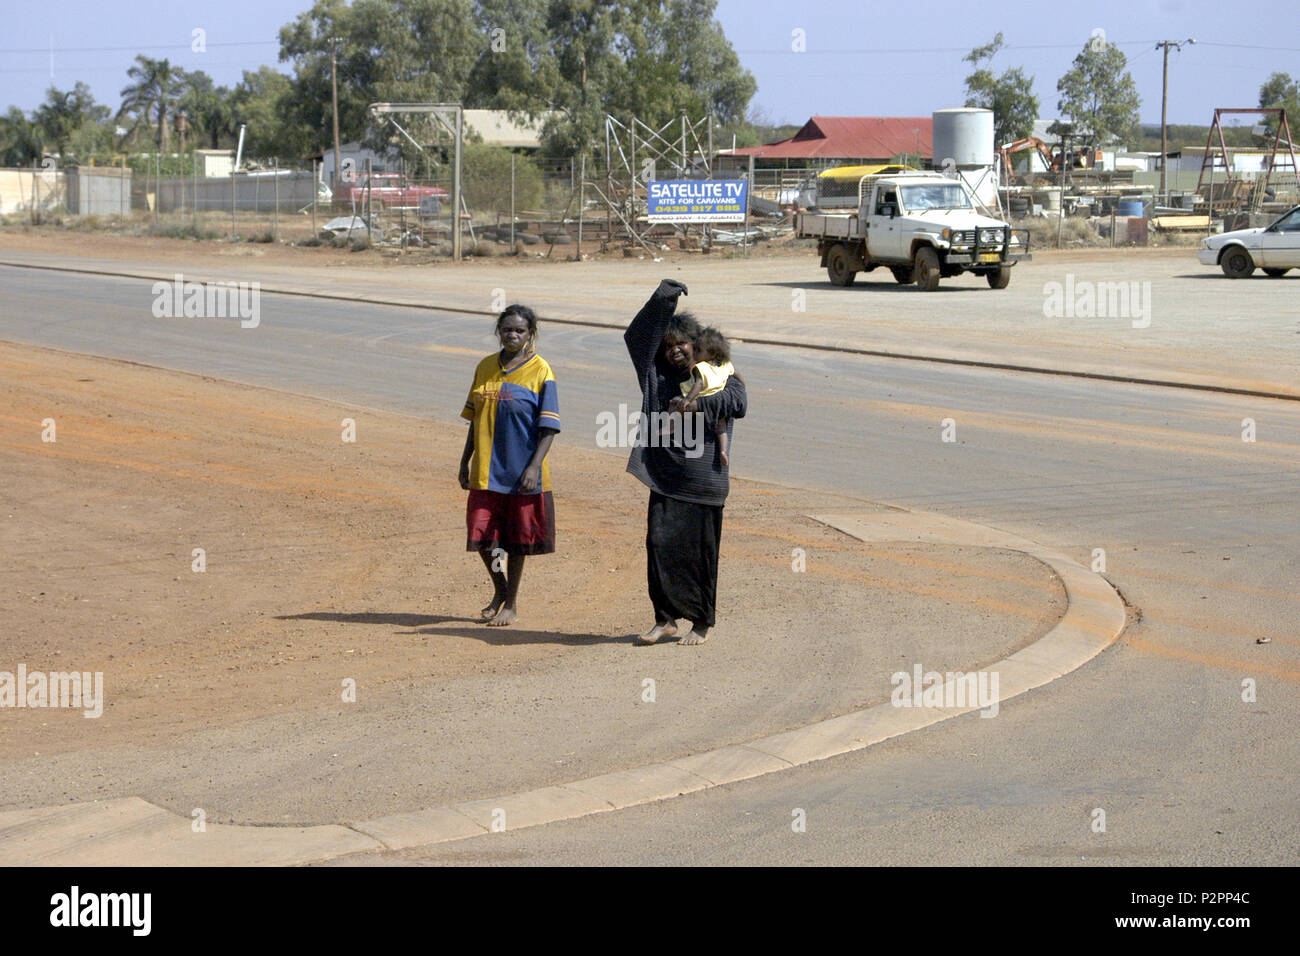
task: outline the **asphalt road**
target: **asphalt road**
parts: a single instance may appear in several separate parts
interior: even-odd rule
[[[1142,613],[1117,646],[1074,674],[1004,706],[998,719],[961,718],[864,752],[660,804],[420,851],[375,855],[374,861],[797,863],[1300,863],[1300,797],[1293,785],[1300,749],[1294,727],[1300,714],[1297,573],[1300,509],[1292,502],[1300,472],[1300,405],[1289,402],[968,369],[740,344],[735,356],[750,385],[751,417],[739,424],[733,449],[735,474],[797,487],[834,491],[940,512],[1013,530],[1089,562],[1104,548],[1107,576]],[[243,330],[235,319],[155,319],[149,282],[0,268],[0,338],[125,359],[451,421],[459,410],[474,364],[493,347],[488,321],[463,316],[263,295],[259,326]],[[595,447],[597,414],[638,400],[617,332],[550,325],[543,327],[540,348],[557,372],[566,429],[560,442]],[[790,827],[796,808],[806,812],[806,833]],[[1244,679],[1255,681],[1256,701],[1242,701]],[[1241,440],[1246,418],[1254,421],[1256,441]],[[1095,832],[1096,809],[1106,811],[1106,832]]]

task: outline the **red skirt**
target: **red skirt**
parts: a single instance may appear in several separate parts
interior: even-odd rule
[[[483,490],[470,490],[467,505],[467,551],[491,551],[499,548],[512,555],[550,554],[555,551],[555,522],[552,492],[533,494],[509,494]]]

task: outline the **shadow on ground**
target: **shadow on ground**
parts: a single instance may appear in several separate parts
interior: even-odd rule
[[[509,645],[551,643],[570,646],[578,646],[602,643],[632,643],[637,635],[618,635],[529,630],[512,627],[489,627],[479,619],[453,616],[395,612],[329,612],[322,611],[276,616],[280,620],[308,620],[340,623],[385,625],[413,629],[394,633],[406,635],[438,635],[471,638],[490,645]],[[442,626],[438,625],[471,625],[467,626]]]

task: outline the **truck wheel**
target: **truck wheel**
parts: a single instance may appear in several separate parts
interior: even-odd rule
[[[1003,267],[998,269],[986,272],[985,276],[989,286],[993,289],[1005,289],[1009,284],[1011,276],[1011,269]]]
[[[851,267],[852,256],[848,248],[842,244],[835,244],[829,251],[827,257],[827,268],[828,276],[832,284],[846,287],[852,285],[857,274]]]
[[[1268,277],[1273,278],[1279,278],[1284,276],[1288,270],[1287,268],[1264,268],[1263,270]]]
[[[938,255],[931,247],[923,246],[915,253],[913,272],[913,280],[921,291],[934,291],[938,289],[941,276],[940,265]]]
[[[1248,251],[1244,247],[1234,245],[1228,248],[1223,254],[1220,260],[1220,265],[1225,276],[1236,279],[1247,278],[1254,272],[1255,265]]]
[[[913,280],[912,269],[907,266],[893,266],[889,268],[895,280],[900,284],[910,284]]]

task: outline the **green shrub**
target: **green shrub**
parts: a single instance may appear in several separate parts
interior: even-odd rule
[[[508,215],[510,211],[511,173],[511,151],[505,148],[478,144],[464,144],[462,159],[462,184],[467,206],[476,212]],[[532,161],[522,155],[514,155],[515,185],[515,211],[538,208],[543,196],[542,173]]]

